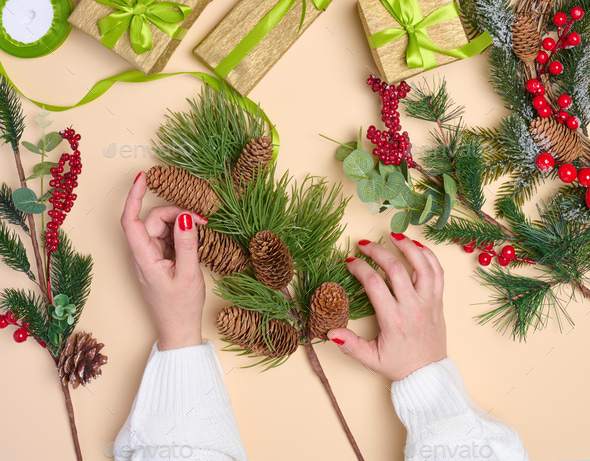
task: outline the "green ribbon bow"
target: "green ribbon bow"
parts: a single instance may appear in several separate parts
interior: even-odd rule
[[[461,47],[449,50],[442,50],[428,37],[427,28],[431,26],[459,16],[459,10],[457,5],[454,1],[434,11],[424,19],[422,15],[417,0],[381,0],[383,4],[401,26],[403,28],[391,28],[368,36],[369,45],[373,50],[396,40],[407,34],[409,39],[406,57],[408,68],[423,68],[427,70],[437,67],[434,52],[462,59],[472,57],[486,49],[492,42],[489,32],[485,32],[469,43]]]
[[[99,3],[119,10],[98,21],[100,32],[103,36],[101,43],[111,50],[127,29],[130,29],[130,41],[134,50],[138,54],[142,54],[152,49],[152,35],[150,27],[150,22],[163,32],[173,38],[180,40],[186,35],[188,29],[181,27],[177,23],[184,21],[193,10],[189,6],[167,1],[156,3],[156,0],[94,0]]]
[[[266,35],[281,21],[294,5],[296,0],[280,0],[267,14],[235,47],[216,67],[214,71],[216,75],[223,79],[239,64]],[[326,10],[332,0],[311,0],[318,10]],[[300,29],[303,26],[307,4],[306,0],[302,0],[303,9],[300,24]]]

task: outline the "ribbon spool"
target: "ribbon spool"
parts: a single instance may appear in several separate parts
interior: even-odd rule
[[[11,55],[22,58],[34,58],[46,55],[54,51],[65,41],[71,30],[71,25],[66,21],[73,9],[73,2],[69,0],[0,0],[0,49]]]

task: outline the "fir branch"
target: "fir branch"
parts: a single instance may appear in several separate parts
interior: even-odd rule
[[[549,207],[553,208],[557,207],[565,220],[567,221],[590,222],[590,210],[585,201],[585,196],[587,189],[578,185],[569,184],[560,188],[557,193],[551,196]]]
[[[543,178],[543,173],[536,169],[529,169],[531,170],[518,171],[512,174],[509,181],[500,186],[499,191],[502,197],[505,197],[515,201],[520,206],[524,205],[525,201],[530,200],[540,184]],[[499,217],[502,217],[502,212],[497,206],[496,209]]]
[[[76,311],[74,315],[75,322],[69,326],[64,334],[65,339],[69,337],[73,331],[80,317],[91,290],[93,261],[91,255],[84,256],[76,252],[65,232],[60,229],[59,234],[60,243],[57,251],[52,253],[50,268],[52,291],[53,297],[59,294],[65,294],[69,299],[71,304],[76,305]]]
[[[464,106],[460,106],[454,107],[455,103],[450,97],[447,88],[446,80],[442,79],[438,84],[433,81],[431,88],[425,78],[423,84],[412,84],[413,90],[402,102],[407,115],[416,119],[440,123],[444,125],[451,120],[461,116],[464,111]]]
[[[29,228],[26,224],[26,214],[17,209],[12,198],[12,189],[4,182],[0,188],[0,217],[12,224],[21,226],[25,232],[29,233]]]
[[[205,84],[198,101],[188,101],[191,109],[189,112],[172,112],[161,126],[158,133],[158,142],[155,146],[155,151],[160,159],[165,163],[186,169],[200,178],[219,178],[235,163],[250,139],[256,139],[268,130],[259,106],[254,114],[242,106],[235,91],[226,86],[220,92]]]
[[[18,146],[25,127],[22,107],[19,96],[9,81],[2,75],[0,75],[0,138],[6,143],[10,143],[14,152],[18,150]]]
[[[441,229],[436,229],[434,225],[427,225],[425,235],[427,239],[437,244],[445,243],[449,244],[458,243],[462,245],[470,245],[475,242],[474,246],[478,247],[482,245],[486,245],[492,242],[499,244],[505,241],[516,241],[516,237],[507,236],[501,228],[493,224],[488,223],[484,221],[473,221],[458,217],[454,217]]]
[[[481,217],[481,211],[485,202],[485,197],[483,191],[483,177],[486,167],[483,156],[481,144],[473,141],[471,142],[464,142],[457,153],[454,164],[455,168],[455,176],[458,186],[458,191],[469,205],[469,207]]]
[[[25,273],[31,280],[35,281],[35,277],[30,268],[30,264],[25,247],[19,235],[9,229],[4,222],[0,221],[0,256],[5,264],[14,270]]]
[[[493,40],[493,46],[512,50],[512,26],[514,18],[514,13],[509,0],[460,0],[459,5],[462,15],[466,22],[469,28],[481,34],[488,29]]]
[[[512,165],[502,143],[499,138],[499,129],[492,129],[477,127],[477,128],[465,131],[464,135],[467,141],[476,140],[482,145],[484,155],[485,165],[482,178],[483,184],[488,184],[511,172]]]
[[[503,333],[511,329],[511,335],[513,339],[525,340],[530,328],[534,330],[539,330],[545,327],[551,311],[553,311],[561,329],[561,318],[559,314],[563,314],[569,323],[573,324],[571,319],[552,291],[552,284],[536,278],[529,278],[494,268],[489,271],[479,269],[477,277],[483,285],[489,286],[495,292],[490,303],[500,305],[487,313],[477,317],[481,325],[492,321],[497,330]]]

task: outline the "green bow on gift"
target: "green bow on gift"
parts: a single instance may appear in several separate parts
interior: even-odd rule
[[[281,21],[294,5],[296,0],[280,0],[275,6],[238,44],[217,66],[214,70],[215,74],[223,79],[238,65],[263,38]],[[310,0],[318,10],[326,10],[332,0]],[[306,0],[302,0],[302,7],[303,9],[300,24],[300,31],[304,23],[307,6]]]
[[[407,34],[409,39],[406,57],[408,68],[423,68],[427,70],[437,67],[434,52],[455,57],[461,59],[471,57],[485,50],[492,42],[489,32],[485,32],[469,43],[459,48],[448,50],[442,50],[428,37],[427,28],[431,26],[459,16],[459,10],[457,5],[454,1],[434,11],[424,19],[422,15],[417,0],[381,0],[386,8],[403,28],[393,28],[382,31],[369,36],[368,40],[372,49],[378,48],[398,39]]]
[[[98,21],[100,32],[103,36],[101,43],[111,50],[128,28],[130,31],[130,42],[136,54],[142,54],[152,49],[152,35],[149,22],[153,24],[164,33],[175,39],[181,40],[189,30],[176,24],[187,18],[192,11],[191,7],[173,2],[166,1],[158,3],[154,0],[93,0],[99,3],[119,10]]]

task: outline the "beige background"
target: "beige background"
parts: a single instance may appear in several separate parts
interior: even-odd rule
[[[138,172],[149,168],[156,160],[144,155],[141,147],[128,154],[128,147],[149,145],[167,110],[186,110],[186,97],[196,97],[201,83],[187,75],[149,84],[118,84],[96,102],[68,112],[53,114],[55,130],[72,124],[81,133],[84,168],[76,206],[64,225],[79,251],[92,254],[95,260],[94,289],[78,328],[92,331],[106,346],[109,362],[101,379],[72,393],[85,460],[102,461],[128,414],[151,347],[157,336],[128,265],[129,253],[118,222],[127,190]],[[489,327],[478,326],[471,317],[486,310],[489,291],[472,279],[477,256],[464,254],[457,246],[435,248],[447,272],[445,299],[449,352],[460,368],[473,399],[492,415],[507,420],[521,435],[533,460],[578,459],[589,457],[588,426],[588,348],[590,344],[590,302],[571,301],[568,310],[577,327],[565,326],[562,334],[553,320],[546,330],[530,336],[528,343],[516,343]],[[309,173],[344,182],[345,194],[354,195],[355,184],[346,179],[334,158],[335,146],[317,135],[321,133],[342,141],[354,140],[359,126],[379,122],[379,103],[364,82],[373,66],[354,0],[337,0],[251,93],[252,100],[259,101],[280,130],[282,145],[278,166],[300,179]],[[252,362],[225,351],[219,354],[247,450],[251,460],[353,460],[353,455],[329,401],[301,349],[282,367],[266,373],[239,368]],[[74,456],[65,408],[52,362],[33,340],[16,345],[10,328],[0,331],[1,458],[7,460],[71,460]],[[405,433],[391,406],[386,381],[343,355],[331,344],[318,345],[317,352],[367,461],[401,460]],[[97,80],[130,69],[127,63],[86,35],[76,30],[54,55],[27,61],[0,55],[9,74],[28,96],[54,104],[75,104]],[[506,112],[488,83],[485,55],[428,72],[427,79],[445,76],[455,101],[467,105],[466,120],[471,125],[495,126]],[[205,68],[190,55],[193,48],[236,2],[217,0],[208,6],[168,64],[166,71],[199,71]],[[388,234],[388,216],[371,217],[365,205],[354,197],[347,210],[347,234],[353,241],[363,238],[377,239]],[[219,347],[223,346],[212,322],[224,302],[210,294],[205,315],[204,334]],[[0,148],[1,179],[16,187],[16,170],[9,148]],[[429,125],[401,117],[416,147],[427,142]],[[24,139],[36,142],[41,134],[33,122],[40,109],[24,101],[28,125]],[[27,286],[25,277],[1,266],[0,287]],[[353,322],[350,327],[369,338],[376,333],[375,318]],[[423,240],[418,227],[407,231],[412,238]],[[149,195],[145,209],[162,202]],[[25,154],[29,170],[38,158]],[[546,184],[541,192],[544,197],[556,184]],[[566,301],[571,292],[561,294]]]

